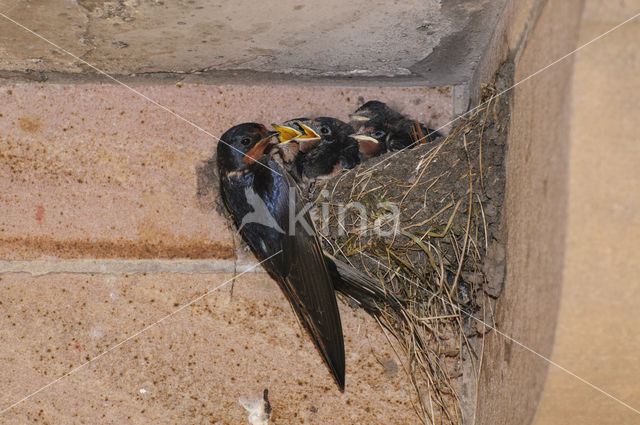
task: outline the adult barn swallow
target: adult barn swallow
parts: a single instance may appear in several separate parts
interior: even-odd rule
[[[334,288],[335,270],[330,271],[315,232],[304,225],[312,223],[308,212],[302,213],[302,206],[297,204],[294,217],[301,215],[303,219],[290,223],[290,193],[297,190],[297,186],[276,155],[271,154],[272,138],[277,133],[268,131],[262,124],[246,123],[233,127],[223,134],[217,148],[217,163],[219,168],[221,196],[237,227],[241,226],[240,233],[272,278],[277,281],[304,326],[308,331],[340,388],[344,389],[345,375],[345,356],[342,329]],[[274,219],[278,226],[265,225],[269,220],[242,220],[246,215],[257,212],[254,201],[248,201],[257,196],[266,207],[266,212]]]

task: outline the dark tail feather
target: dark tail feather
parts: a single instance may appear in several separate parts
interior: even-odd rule
[[[427,134],[430,140],[444,136],[439,131],[429,128],[427,128]]]
[[[389,331],[398,342],[408,361],[411,380],[420,398],[419,384],[416,382],[414,373],[419,374],[425,373],[443,380],[447,380],[440,357],[435,348],[429,348],[432,333],[412,311],[412,306],[409,301],[397,298],[380,284],[363,273],[325,253],[325,258],[335,289],[357,302],[361,307],[377,320],[379,324]],[[415,368],[423,371],[418,373]],[[438,356],[434,359],[434,352]]]
[[[439,131],[429,128],[424,124],[420,123],[417,121],[413,121],[411,125],[411,138],[413,142],[419,144],[417,145],[428,143],[442,136],[442,135]]]
[[[429,128],[425,125],[420,123],[418,128],[420,129],[420,135],[419,140],[421,140],[422,141],[418,144],[426,143],[430,142],[438,138],[443,136],[440,132],[434,129]]]
[[[377,319],[386,313],[388,318],[393,317],[393,321],[382,320],[378,322],[386,328],[399,340],[405,335],[411,334],[414,341],[420,349],[426,349],[427,342],[423,338],[418,330],[420,324],[415,321],[415,316],[411,313],[411,309],[407,300],[400,299],[385,289],[378,283],[351,266],[325,253],[325,259],[336,290],[353,300],[370,315]]]
[[[395,314],[401,316],[404,309],[403,303],[379,284],[360,271],[333,257],[325,254],[326,262],[336,290],[350,298],[371,315],[377,317],[383,314],[385,310],[391,308]]]

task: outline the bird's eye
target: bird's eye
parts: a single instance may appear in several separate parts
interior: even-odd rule
[[[244,138],[241,140],[241,144],[244,146],[248,146],[251,142],[251,139],[247,137],[248,138]]]
[[[380,138],[384,137],[385,133],[384,131],[377,131],[373,133],[373,137],[377,139]]]
[[[326,135],[330,134],[330,129],[328,127],[324,126],[323,126],[319,128],[321,134]]]

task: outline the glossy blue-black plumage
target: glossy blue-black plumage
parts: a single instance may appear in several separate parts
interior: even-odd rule
[[[310,334],[341,389],[344,388],[345,363],[344,346],[341,323],[334,291],[335,270],[329,270],[315,233],[309,232],[301,222],[290,223],[290,195],[296,194],[296,184],[278,160],[269,154],[262,155],[262,146],[269,133],[261,124],[247,123],[233,127],[223,135],[217,149],[217,159],[220,175],[221,196],[243,238],[271,276],[278,282],[303,324]],[[300,212],[302,207],[299,200],[293,199],[293,217]],[[259,222],[242,222],[248,214],[254,214]],[[309,213],[301,214],[303,220],[312,226]],[[256,214],[263,206],[266,211]]]

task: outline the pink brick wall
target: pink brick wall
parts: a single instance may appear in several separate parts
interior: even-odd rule
[[[210,202],[199,201],[197,194],[197,170],[215,150],[216,140],[122,86],[92,84],[48,85],[17,84],[0,87],[0,259],[68,258],[231,258],[233,254],[226,220],[214,211]],[[375,98],[389,101],[413,117],[437,125],[445,124],[451,117],[451,95],[449,89],[411,88],[362,88],[271,86],[211,86],[185,84],[135,86],[139,91],[217,136],[234,124],[245,121],[258,121],[267,124],[302,115],[332,115],[343,119],[358,106],[359,96],[367,100]]]

